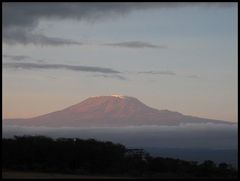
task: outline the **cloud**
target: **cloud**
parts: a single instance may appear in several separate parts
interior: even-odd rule
[[[140,71],[136,73],[140,74],[144,74],[159,75],[169,75],[174,76],[178,75],[174,72],[170,71]],[[200,77],[196,75],[186,75],[185,77],[193,79],[199,79]]]
[[[168,48],[164,45],[155,45],[147,42],[137,41],[129,41],[125,42],[115,43],[110,43],[102,44],[106,46],[120,47],[135,48],[163,48],[161,49]]]
[[[186,76],[186,77],[194,79],[199,79],[200,77],[196,75],[190,75]]]
[[[44,45],[52,46],[71,45],[83,45],[84,43],[76,41],[60,38],[55,37],[51,37],[45,36],[45,35],[22,31],[15,31],[10,30],[3,33],[4,34],[3,39],[4,42],[10,45],[21,44],[25,45],[30,44],[45,46]]]
[[[7,28],[15,27],[32,28],[37,26],[40,20],[48,18],[55,19],[69,19],[84,20],[89,21],[98,20],[102,18],[110,18],[114,16],[121,16],[132,11],[132,10],[156,8],[158,5],[170,7],[173,5],[176,6],[181,6],[181,4],[159,4],[153,3],[155,4],[147,3],[3,3],[3,26]]]
[[[23,55],[10,55],[4,54],[3,57],[4,58],[8,60],[15,61],[32,61],[41,63],[45,61],[40,59],[35,59],[29,56]]]
[[[217,7],[231,7],[235,3],[145,3],[110,3],[56,3],[34,3],[3,3],[3,25],[6,27],[20,26],[29,27],[33,27],[37,25],[39,20],[42,19],[52,18],[53,19],[65,19],[88,20],[86,21],[93,20],[104,18],[112,18],[112,16],[121,16],[132,11],[137,10],[141,10],[167,8],[175,8],[192,6],[203,7],[208,7],[212,6]]]
[[[13,45],[17,43],[27,45],[27,44],[42,45],[49,45],[53,46],[60,45],[81,45],[82,43],[71,40],[54,37],[49,37],[44,35],[33,33],[32,32],[38,25],[41,20],[48,19],[60,20],[65,19],[72,19],[79,20],[94,21],[99,19],[104,18],[122,15],[129,12],[137,7],[137,6],[124,3],[3,3],[3,41],[8,44]]]
[[[102,74],[97,74],[99,75],[94,75],[94,77],[98,77],[111,78],[122,80],[126,80],[128,79],[123,76],[115,74],[110,75]]]
[[[52,2],[44,3],[40,2],[28,3],[24,2],[18,3],[16,2],[12,3],[3,3],[2,10],[3,40],[5,43],[12,44],[21,43],[25,45],[31,43],[37,45],[53,45],[51,46],[59,45],[78,45],[82,43],[71,40],[54,37],[50,37],[43,35],[31,33],[38,25],[41,20],[55,20],[70,19],[90,21],[94,21],[113,18],[120,17],[133,11],[140,10],[154,9],[167,8],[176,8],[190,6],[202,6],[206,7],[210,6],[219,7],[231,7],[235,3],[145,3],[100,3],[85,3],[87,2],[79,3],[76,2],[72,3],[50,3]],[[19,37],[18,35],[22,35],[24,37]]]
[[[142,71],[137,73],[141,74],[145,74],[160,75],[175,75],[177,74],[171,71]]]
[[[20,61],[28,59],[31,59],[31,57],[22,55],[5,55],[7,54],[3,55],[4,58],[9,59],[16,61]]]
[[[11,68],[18,69],[16,68],[29,69],[65,69],[75,71],[93,72],[96,72],[108,74],[117,74],[121,72],[108,68],[99,67],[87,66],[70,65],[62,64],[46,64],[30,63],[26,63],[10,62],[6,62],[8,63],[3,63],[3,66],[7,68]]]

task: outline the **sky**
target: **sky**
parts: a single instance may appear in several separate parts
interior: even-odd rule
[[[238,117],[237,108],[237,101],[238,97],[237,90],[238,57],[237,44],[237,3],[3,3],[3,39],[2,43],[3,51],[2,91],[3,101],[3,118],[29,118],[61,109],[82,101],[90,96],[94,96],[118,94],[135,97],[147,105],[159,109],[166,109],[180,112],[187,115],[237,122]]]

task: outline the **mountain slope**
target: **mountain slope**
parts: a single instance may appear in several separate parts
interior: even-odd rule
[[[187,116],[180,113],[166,110],[158,110],[147,106],[135,98],[126,96],[112,95],[113,96],[108,96],[90,97],[83,101],[79,103],[59,111],[54,112],[43,115],[37,117],[26,119],[8,119],[4,120],[4,124],[9,125],[39,126],[45,126],[58,127],[62,126],[71,127],[87,127],[91,126],[96,127],[127,126],[154,125],[177,125],[185,123],[218,123],[231,124],[231,123],[224,121],[201,118],[191,116]]]

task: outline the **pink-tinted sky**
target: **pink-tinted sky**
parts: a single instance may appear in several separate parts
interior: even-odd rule
[[[189,115],[237,122],[237,35],[237,3],[183,3],[177,4],[173,3],[127,4],[114,4],[62,3],[54,4],[42,3],[38,4],[20,3],[3,3],[3,118],[20,118],[31,117],[58,110],[79,102],[90,96],[120,94],[135,97],[151,107],[176,111]]]

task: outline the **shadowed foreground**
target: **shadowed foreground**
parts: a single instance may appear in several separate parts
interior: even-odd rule
[[[3,146],[2,149],[3,153],[2,157],[3,177],[8,178],[92,178],[197,178],[237,178],[237,171],[232,166],[225,163],[222,163],[218,165],[212,161],[208,160],[200,164],[193,161],[186,161],[177,159],[156,157],[151,156],[143,150],[139,149],[128,149],[124,146],[119,144],[115,144],[111,142],[102,142],[91,139],[87,140],[62,138],[54,139],[42,136],[25,136],[21,137],[16,137],[13,139],[2,139]]]
[[[23,179],[27,178],[26,179],[30,178],[35,179],[35,178],[42,179],[132,179],[129,177],[123,177],[111,176],[113,177],[107,176],[89,176],[85,175],[69,174],[50,173],[35,172],[17,171],[11,171],[3,170],[2,173],[2,178],[10,179],[15,179],[19,178]]]

